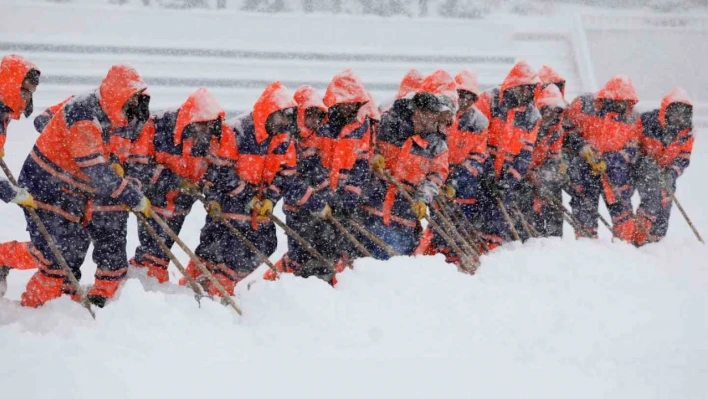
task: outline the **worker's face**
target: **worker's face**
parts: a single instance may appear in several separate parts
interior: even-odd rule
[[[678,127],[680,129],[684,129],[688,128],[692,125],[692,121],[693,107],[690,105],[682,103],[672,103],[667,107],[665,116],[667,125],[672,126]]]
[[[33,111],[33,95],[37,88],[38,82],[25,78],[21,86],[20,90],[20,94],[22,99],[26,105],[24,112],[25,117],[29,117]]]
[[[560,122],[563,111],[563,109],[556,107],[545,106],[541,108],[542,123],[546,125],[554,125]]]
[[[536,85],[521,85],[509,89],[511,95],[516,101],[517,105],[527,105],[531,103],[534,99],[535,95]]]
[[[440,112],[431,111],[423,108],[416,108],[413,112],[412,117],[412,121],[415,126],[421,131],[426,132],[437,132],[439,124],[441,119]]]
[[[305,110],[305,117],[304,121],[305,127],[313,131],[317,131],[323,124],[324,120],[326,116],[326,113],[318,108],[312,107]]]
[[[458,90],[459,102],[459,106],[461,110],[464,110],[475,104],[477,99],[477,95],[471,92],[464,90]]]
[[[297,129],[296,114],[296,108],[288,108],[273,113],[269,116],[266,122],[266,130],[271,135],[275,135],[281,133],[296,133]]]

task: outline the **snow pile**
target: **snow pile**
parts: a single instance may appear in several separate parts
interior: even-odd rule
[[[365,259],[343,274],[335,290],[318,280],[286,276],[276,282],[258,282],[248,291],[242,283],[237,292],[245,315],[240,319],[229,309],[204,299],[200,309],[186,289],[169,286],[159,291],[145,291],[138,279],[130,279],[121,292],[120,300],[99,311],[97,321],[93,323],[82,308],[65,298],[38,310],[23,309],[5,299],[0,305],[0,371],[2,391],[12,398],[171,398],[234,395],[242,397],[350,397],[458,397],[630,398],[650,397],[692,398],[708,396],[708,318],[708,269],[703,261],[708,253],[704,247],[679,241],[641,249],[600,241],[548,239],[502,249],[484,258],[479,274],[473,277],[458,273],[439,258],[401,258],[385,263]]]

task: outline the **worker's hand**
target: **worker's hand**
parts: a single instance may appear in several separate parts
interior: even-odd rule
[[[419,220],[421,220],[426,216],[427,212],[427,205],[422,201],[416,201],[412,204],[411,208],[413,212]]]
[[[456,192],[455,188],[452,185],[448,184],[443,184],[440,189],[440,193],[447,198],[451,200],[455,198]]]
[[[33,209],[37,207],[32,195],[24,188],[17,188],[17,192],[14,198],[10,201],[24,207],[33,208]]]
[[[221,204],[217,201],[212,200],[205,203],[205,210],[207,211],[208,215],[212,217],[213,218],[218,218],[222,216],[222,209]]]
[[[321,219],[325,219],[330,218],[328,217],[332,215],[332,210],[329,204],[325,204],[324,208],[320,211],[312,214]]]
[[[133,208],[133,211],[141,213],[147,218],[150,218],[151,212],[151,203],[149,199],[147,197],[143,196],[140,202],[137,206]]]
[[[591,163],[590,166],[592,174],[597,175],[603,175],[607,170],[607,166],[605,160],[600,161],[593,163]]]
[[[383,156],[379,154],[375,154],[372,159],[371,164],[372,164],[372,168],[375,172],[382,173],[384,172],[386,168],[386,164],[385,160]]]
[[[180,191],[187,194],[193,193],[200,192],[200,189],[198,184],[194,183],[191,181],[186,179],[182,179],[180,183]]]
[[[253,204],[253,208],[252,208],[256,213],[259,216],[265,216],[269,213],[272,213],[273,209],[273,205],[274,206],[272,201],[268,199],[263,199],[265,200],[258,201]]]
[[[123,177],[125,176],[124,168],[118,163],[112,163],[110,166],[111,168],[118,176]]]

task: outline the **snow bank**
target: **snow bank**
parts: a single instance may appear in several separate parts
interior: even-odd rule
[[[708,394],[707,342],[708,270],[702,260],[708,254],[704,247],[688,243],[666,263],[664,243],[641,250],[604,241],[580,241],[549,239],[503,249],[485,258],[478,276],[461,275],[439,258],[400,258],[387,263],[365,260],[343,274],[336,290],[315,279],[302,280],[288,275],[276,282],[258,282],[248,291],[242,284],[237,291],[245,315],[239,319],[228,309],[205,299],[200,309],[185,289],[169,286],[171,293],[145,291],[137,279],[128,280],[118,301],[101,310],[93,323],[82,308],[65,298],[39,310],[26,310],[6,301],[0,303],[0,373],[3,391],[13,398],[132,398],[173,398],[203,396],[273,397],[297,393],[297,397],[475,397],[616,398],[652,397],[697,398]]]

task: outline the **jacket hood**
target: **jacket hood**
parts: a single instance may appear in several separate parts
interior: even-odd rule
[[[324,105],[323,98],[315,89],[307,85],[303,85],[296,90],[293,96],[298,108],[297,121],[302,137],[308,137],[315,133],[305,126],[305,113],[308,108],[316,108],[326,113],[328,108]]]
[[[327,107],[331,107],[336,104],[345,103],[365,103],[371,99],[359,78],[355,75],[351,69],[347,69],[342,72],[334,76],[327,88],[323,101]]]
[[[536,101],[537,106],[539,109],[545,106],[549,106],[555,108],[566,109],[568,104],[564,99],[562,94],[558,88],[555,84],[551,84],[542,90],[539,95]]]
[[[400,99],[405,97],[412,93],[417,92],[420,88],[425,78],[418,70],[414,69],[410,69],[406,74],[400,83],[396,99]]]
[[[551,67],[547,65],[542,65],[538,72],[538,76],[542,84],[546,84],[553,83],[555,84],[567,81]]]
[[[21,95],[21,86],[27,74],[32,70],[39,70],[36,65],[18,55],[11,54],[4,57],[0,63],[0,100],[3,104],[11,109],[10,115],[12,119],[19,119],[27,106]]]
[[[539,79],[532,67],[526,61],[519,61],[514,66],[501,84],[500,93],[501,98],[503,98],[504,92],[509,89],[519,86],[534,85],[541,83]]]
[[[476,74],[469,70],[463,70],[455,76],[455,81],[457,90],[462,90],[467,91],[473,93],[478,96],[481,95],[478,78]]]
[[[610,79],[601,90],[597,93],[596,98],[599,99],[621,101],[639,102],[639,100],[632,82],[630,78],[624,75],[619,75]]]
[[[174,132],[174,144],[179,145],[182,140],[182,136],[185,128],[194,123],[212,121],[218,119],[224,120],[225,116],[225,112],[215,97],[205,88],[200,88],[189,96],[179,109]]]
[[[693,104],[689,97],[687,92],[683,88],[679,87],[674,87],[668,94],[663,97],[659,111],[659,120],[662,126],[665,126],[665,122],[666,112],[668,106],[674,103],[680,103],[688,105],[693,106]]]
[[[424,80],[419,91],[433,94],[437,96],[451,108],[452,112],[455,112],[458,106],[458,99],[457,86],[455,81],[449,73],[441,69],[438,69],[428,76]]]
[[[269,137],[268,133],[266,129],[266,123],[267,119],[272,113],[291,108],[297,107],[297,103],[290,94],[286,87],[277,81],[267,86],[259,98],[254,105],[253,112],[253,119],[255,130],[256,142],[261,143]]]
[[[111,67],[99,88],[100,105],[106,113],[113,127],[123,127],[128,125],[128,121],[125,116],[123,110],[124,105],[131,97],[137,93],[147,90],[147,85],[132,67],[125,65],[116,65]]]

